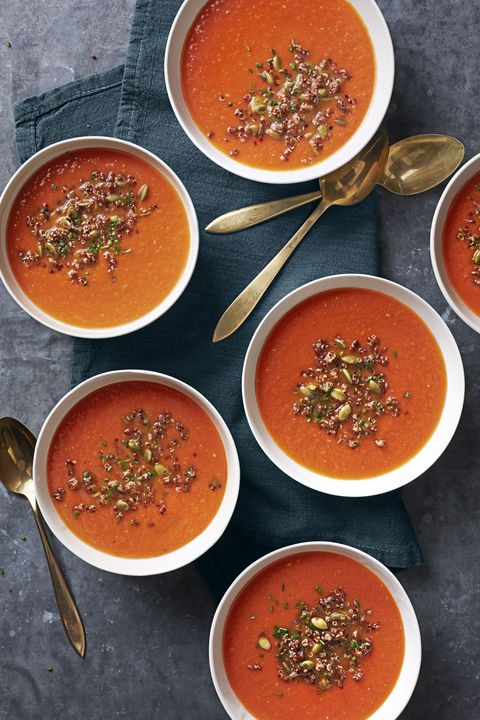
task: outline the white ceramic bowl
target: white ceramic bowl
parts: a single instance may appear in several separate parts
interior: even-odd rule
[[[282,471],[295,480],[315,490],[338,496],[361,497],[381,494],[405,485],[425,472],[439,457],[448,445],[458,424],[463,407],[465,384],[462,360],[453,336],[443,320],[429,304],[413,292],[398,284],[375,276],[351,274],[343,274],[321,278],[302,286],[289,294],[274,306],[259,325],[249,345],[244,364],[242,380],[243,401],[250,428],[263,451]],[[364,288],[384,293],[403,303],[415,312],[427,325],[437,341],[445,363],[447,379],[446,399],[438,425],[425,445],[409,460],[398,468],[371,478],[351,480],[340,479],[320,474],[308,469],[294,460],[279,447],[269,433],[262,419],[256,398],[255,383],[257,363],[263,346],[272,329],[290,309],[307,298],[322,292],[343,287]]]
[[[87,136],[65,140],[51,145],[39,151],[25,162],[15,173],[5,188],[0,198],[0,276],[6,288],[14,300],[31,316],[51,329],[72,336],[88,338],[102,338],[115,337],[135,331],[159,318],[178,300],[188,284],[196,264],[199,244],[199,235],[197,219],[193,204],[184,186],[174,172],[161,160],[150,152],[133,143],[108,137]],[[139,158],[151,165],[170,182],[178,194],[186,210],[190,233],[190,249],[185,267],[177,283],[167,297],[152,310],[131,322],[102,328],[85,328],[63,322],[46,313],[30,300],[18,283],[12,271],[6,251],[8,218],[12,206],[21,188],[42,166],[65,153],[86,148],[104,148],[124,152]]]
[[[303,552],[327,552],[340,554],[361,563],[376,575],[384,584],[393,596],[401,615],[405,636],[405,652],[402,667],[396,684],[382,705],[370,716],[367,720],[395,720],[407,704],[416,685],[421,663],[421,638],[417,619],[411,603],[404,589],[394,575],[381,563],[369,555],[350,546],[335,543],[318,541],[292,545],[273,552],[263,557],[246,568],[231,585],[220,602],[212,622],[209,647],[210,667],[214,685],[218,695],[227,713],[232,720],[255,720],[254,716],[245,709],[230,686],[224,667],[222,646],[225,623],[233,603],[246,584],[267,566],[283,558]]]
[[[376,64],[376,79],[372,100],[362,124],[352,137],[337,151],[323,161],[295,170],[265,170],[248,166],[221,152],[207,139],[194,122],[183,97],[181,81],[181,56],[186,37],[199,11],[206,4],[205,0],[185,0],[179,10],[170,31],[166,47],[165,62],[165,76],[167,90],[172,107],[181,126],[192,142],[211,160],[225,169],[242,177],[260,182],[277,184],[301,182],[320,177],[337,169],[354,158],[366,145],[378,129],[388,108],[393,88],[395,67],[393,47],[388,27],[382,14],[374,0],[350,0],[351,4],[357,10],[369,32],[374,49]]]
[[[444,227],[450,207],[457,195],[473,176],[480,172],[480,154],[478,154],[459,169],[449,182],[441,196],[436,208],[432,222],[430,243],[431,259],[436,279],[441,291],[447,302],[456,314],[466,323],[477,332],[480,333],[480,316],[473,312],[464,302],[450,282],[446,268],[443,253],[443,241]]]
[[[165,573],[181,567],[193,561],[203,554],[221,537],[229,522],[236,504],[239,490],[240,472],[237,451],[229,430],[219,413],[207,399],[192,387],[173,377],[159,373],[139,370],[125,370],[105,373],[93,377],[78,385],[61,399],[46,418],[39,435],[35,450],[33,469],[36,497],[41,512],[52,532],[69,550],[82,559],[98,568],[123,575],[139,576]],[[222,440],[226,453],[228,473],[225,493],[217,513],[206,528],[199,535],[183,546],[169,553],[157,557],[141,558],[126,558],[112,555],[97,549],[83,541],[68,528],[57,511],[48,489],[47,476],[47,462],[50,445],[57,428],[67,413],[81,400],[94,391],[111,384],[126,381],[142,381],[158,383],[181,392],[199,405],[214,424]]]

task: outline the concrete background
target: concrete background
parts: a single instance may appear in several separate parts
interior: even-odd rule
[[[223,720],[226,716],[211,685],[207,659],[207,638],[215,604],[192,566],[166,576],[136,580],[107,574],[86,565],[54,542],[58,555],[79,604],[88,632],[88,655],[83,663],[70,649],[61,625],[41,548],[27,504],[0,489],[0,565],[6,573],[0,579],[0,718],[11,720],[77,719],[108,720],[141,714],[143,718]],[[432,469],[406,489],[406,500],[425,555],[425,566],[402,572],[399,577],[416,607],[425,646],[419,684],[401,720],[477,720],[480,711],[479,580],[478,530],[480,507],[478,486],[479,380],[479,337],[449,311],[436,285],[429,258],[429,227],[441,188],[422,196],[402,200],[379,191],[383,274],[418,292],[442,314],[458,341],[466,367],[467,397],[461,424],[450,447]],[[478,73],[479,3],[468,0],[380,0],[396,46],[397,76],[387,126],[392,140],[422,132],[446,132],[464,140],[467,160],[480,150],[480,124],[478,120]],[[0,188],[18,166],[13,133],[12,102],[124,61],[134,0],[120,0],[114,4],[92,0],[25,0],[21,3],[4,1],[0,9]],[[71,354],[70,340],[47,330],[23,313],[0,287],[0,413],[16,416],[37,432],[47,412],[69,387]]]

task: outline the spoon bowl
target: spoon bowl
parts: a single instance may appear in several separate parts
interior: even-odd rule
[[[31,506],[46,556],[61,618],[68,637],[73,647],[80,656],[84,658],[86,647],[86,640],[83,624],[74,600],[56,560],[43,524],[43,520],[37,507],[32,469],[36,439],[27,427],[15,419],[3,416],[0,420],[0,480],[10,492],[21,495],[27,498]]]
[[[428,191],[448,178],[458,167],[463,159],[465,151],[464,145],[456,138],[444,135],[426,134],[408,137],[396,143],[391,147],[382,178],[379,184],[392,193],[400,195],[412,195]]]

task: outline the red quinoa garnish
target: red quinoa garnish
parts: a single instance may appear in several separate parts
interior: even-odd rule
[[[364,346],[356,338],[347,348],[347,342],[338,335],[331,344],[323,338],[313,344],[315,359],[314,366],[301,372],[301,382],[297,383],[295,391],[298,397],[293,406],[294,413],[305,418],[307,422],[316,424],[324,432],[338,437],[338,442],[354,449],[359,446],[361,438],[371,437],[376,447],[383,448],[387,445],[386,440],[378,436],[378,419],[384,415],[399,417],[401,410],[398,400],[389,393],[387,376],[384,369],[389,363],[387,348],[381,346],[380,339],[373,335],[368,337]],[[406,391],[403,396],[408,399],[412,394]],[[398,355],[394,350],[390,355],[395,359]]]
[[[299,611],[290,628],[275,626],[272,634],[276,641],[276,655],[278,666],[278,677],[284,682],[299,681],[315,686],[321,691],[326,691],[335,686],[342,687],[349,676],[358,683],[363,677],[362,660],[373,651],[372,633],[380,628],[380,623],[371,621],[372,610],[363,611],[358,600],[348,601],[345,590],[337,588],[310,608],[305,602],[297,603]]]
[[[309,61],[310,51],[292,40],[289,50],[292,55],[291,62],[285,67],[279,55],[273,48],[270,57],[264,62],[256,62],[257,78],[243,98],[243,103],[233,109],[233,124],[226,128],[227,138],[236,138],[240,143],[251,142],[255,144],[262,141],[267,137],[280,141],[283,147],[279,148],[280,159],[286,162],[299,143],[308,141],[312,155],[305,162],[312,162],[315,156],[319,155],[335,131],[335,126],[347,126],[349,113],[357,101],[344,93],[344,86],[351,77],[346,68],[339,68],[332,59],[325,58],[316,63]],[[241,152],[237,146],[228,153],[233,157]],[[218,96],[221,102],[225,101],[225,96]]]
[[[462,242],[466,243],[471,252],[471,261],[474,267],[471,273],[473,283],[480,286],[480,184],[475,184],[473,189],[477,194],[468,198],[471,202],[471,208],[468,212],[464,222],[464,226],[458,228],[456,238]]]
[[[92,513],[102,506],[111,507],[116,519],[121,520],[125,515],[136,511],[140,507],[155,504],[161,516],[167,511],[167,492],[187,493],[197,476],[196,469],[193,465],[182,467],[176,451],[189,437],[188,430],[167,411],[160,413],[153,422],[142,409],[133,409],[124,419],[124,437],[121,441],[116,438],[111,449],[105,439],[100,442],[99,457],[103,467],[103,477],[98,477],[88,469],[80,470],[76,461],[69,458],[65,460],[67,479],[66,483],[68,491],[77,492],[81,488],[89,493],[91,497],[88,502],[80,502],[73,507],[73,516],[78,517],[83,511]],[[65,488],[59,488],[51,495],[58,501],[64,500]],[[129,524],[138,526],[139,520],[135,517]]]
[[[136,190],[137,180],[131,175],[116,174],[112,171],[106,173],[96,170],[91,175],[89,179],[80,181],[78,187],[60,187],[53,182],[51,188],[62,194],[55,209],[44,203],[35,215],[27,217],[26,222],[37,243],[35,252],[28,250],[19,252],[20,260],[27,266],[44,266],[51,274],[65,268],[72,283],[86,287],[88,283],[89,268],[98,264],[102,257],[108,273],[114,282],[119,256],[132,252],[132,248],[124,245],[124,238],[131,236],[138,219],[151,214],[158,206],[144,204],[148,194],[148,186],[144,185]]]

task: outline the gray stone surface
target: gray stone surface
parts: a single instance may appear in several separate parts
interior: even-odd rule
[[[163,577],[135,580],[107,574],[89,567],[54,543],[85,620],[89,642],[86,660],[82,661],[69,648],[60,623],[42,551],[26,504],[0,490],[0,565],[6,572],[0,579],[0,718],[11,720],[78,719],[101,720],[137,716],[167,720],[190,718],[225,719],[208,676],[207,637],[214,604],[197,572],[190,567]],[[424,644],[423,668],[414,697],[402,716],[402,720],[478,720],[480,693],[478,530],[480,508],[478,486],[479,379],[478,336],[449,311],[435,283],[429,259],[429,226],[441,189],[407,200],[379,192],[383,273],[417,291],[441,313],[456,337],[464,358],[468,393],[462,421],[452,444],[437,464],[407,489],[406,499],[425,554],[425,566],[402,572],[399,576],[418,613]],[[467,159],[480,150],[480,125],[478,121],[478,3],[462,0],[380,0],[396,45],[397,73],[394,96],[387,122],[392,139],[420,132],[444,132],[457,135],[466,143]],[[89,0],[28,0],[0,4],[0,187],[17,167],[10,102],[123,61],[134,0],[123,0],[114,4]],[[45,330],[23,313],[0,287],[0,413],[15,415],[37,432],[46,413],[69,387],[71,352],[69,340]]]

